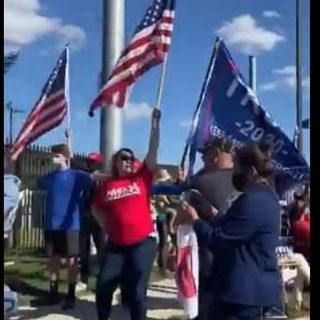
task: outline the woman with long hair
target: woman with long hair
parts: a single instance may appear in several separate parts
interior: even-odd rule
[[[179,220],[185,223],[191,223],[197,235],[199,246],[206,246],[211,249],[214,255],[214,260],[212,272],[213,276],[210,285],[214,298],[214,302],[211,308],[212,313],[210,319],[221,320],[261,320],[263,309],[277,305],[280,293],[279,282],[279,274],[276,253],[276,248],[279,242],[280,209],[279,200],[271,185],[272,170],[271,157],[256,146],[245,146],[236,151],[235,158],[235,165],[232,179],[235,188],[242,193],[233,203],[227,212],[213,224],[200,219],[196,210],[186,202],[182,204],[178,214]]]
[[[152,121],[148,153],[142,165],[136,171],[134,166],[135,156],[131,149],[123,148],[117,151],[112,158],[112,175],[101,185],[94,202],[94,209],[103,222],[108,240],[103,254],[101,268],[97,281],[96,296],[96,305],[99,320],[109,320],[112,304],[113,293],[120,284],[125,298],[125,302],[129,307],[132,320],[145,320],[147,311],[146,298],[147,288],[152,267],[156,254],[156,243],[152,218],[150,210],[151,192],[151,186],[153,179],[153,173],[156,168],[159,139],[160,110],[154,109],[152,115]]]

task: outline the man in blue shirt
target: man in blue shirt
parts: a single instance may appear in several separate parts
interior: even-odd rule
[[[50,286],[49,293],[49,303],[53,304],[58,302],[58,281],[61,258],[67,259],[68,273],[68,293],[62,308],[65,309],[73,308],[75,304],[75,289],[78,273],[79,237],[80,227],[79,204],[81,193],[85,190],[91,187],[91,178],[88,173],[78,170],[71,169],[68,164],[69,151],[66,145],[60,144],[52,147],[52,162],[56,169],[51,173],[38,179],[38,188],[46,192],[45,236],[46,249],[49,260]]]

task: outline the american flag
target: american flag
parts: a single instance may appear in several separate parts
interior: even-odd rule
[[[134,82],[152,67],[163,62],[169,50],[173,28],[174,16],[174,0],[155,0],[148,9],[141,22],[136,29],[133,37],[126,49],[123,51],[106,83],[102,88],[98,96],[91,105],[89,115],[93,116],[93,111],[104,104],[111,105],[115,105],[119,107],[123,107],[127,99],[130,89]]]
[[[66,47],[59,58],[59,59],[47,82],[42,90],[42,93],[39,99],[28,116],[19,134],[12,145],[11,152],[11,158],[14,162],[21,152],[31,143],[44,134],[61,124],[67,113],[68,95],[68,79],[66,79],[68,64],[69,47]]]

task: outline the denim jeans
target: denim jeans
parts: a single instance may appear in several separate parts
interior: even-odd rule
[[[108,241],[105,250],[103,254],[101,267],[97,282],[96,295],[96,303],[98,318],[100,320],[108,320],[111,312],[113,294],[119,284],[125,293],[126,299],[126,303],[129,308],[131,316],[131,320],[145,320],[147,309],[147,289],[152,267],[156,254],[156,240],[149,237],[136,244],[128,246],[116,246]]]

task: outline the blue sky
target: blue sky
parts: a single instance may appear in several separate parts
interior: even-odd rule
[[[248,79],[248,54],[253,53],[257,55],[257,78],[258,96],[264,107],[291,138],[295,127],[295,0],[272,1],[268,0],[177,0],[176,19],[166,75],[162,107],[163,112],[160,154],[160,163],[179,164],[189,128],[190,121],[197,102],[215,38],[218,34],[223,36],[232,55],[244,76]],[[88,107],[97,93],[98,87],[98,77],[101,67],[102,0],[93,1],[81,0],[56,0],[52,1],[34,0],[4,0],[5,14],[5,52],[19,48],[21,52],[18,62],[8,73],[5,78],[5,101],[12,101],[15,107],[30,111],[55,63],[64,42],[70,41],[72,49],[70,60],[71,86],[71,110],[74,150],[78,152],[90,152],[99,150],[99,113],[92,119],[87,116]],[[148,145],[150,107],[155,103],[160,68],[156,67],[144,76],[134,87],[130,99],[130,104],[124,112],[123,145],[132,147],[139,157],[143,157]],[[303,33],[302,57],[303,65],[303,82],[304,118],[309,116],[310,61],[309,55],[310,2],[305,0],[302,7]],[[127,43],[140,20],[151,0],[126,0],[125,27],[125,37]],[[64,141],[64,128],[58,128],[38,140],[42,146]],[[15,115],[14,132],[18,132],[26,115]],[[309,130],[305,131],[304,148],[305,155],[309,160]],[[8,115],[5,111],[5,135],[8,131]]]

